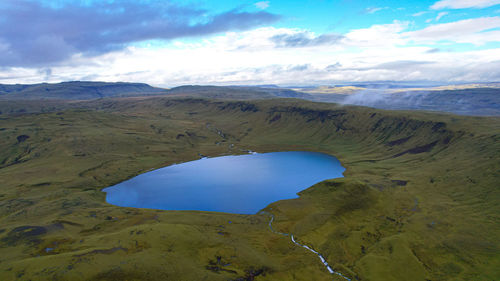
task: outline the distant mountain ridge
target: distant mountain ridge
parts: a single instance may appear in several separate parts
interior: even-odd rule
[[[12,85],[0,84],[0,99],[16,100],[37,99],[51,99],[74,100],[83,100],[116,97],[140,96],[151,95],[165,94],[167,89],[156,88],[144,83],[110,82],[97,82],[75,81],[53,84],[45,83],[25,85],[26,84],[18,84]]]
[[[168,89],[156,88],[144,83],[108,82],[94,82],[74,81],[55,84],[46,83],[29,85],[0,85],[0,100],[6,101],[41,100],[88,100],[106,98],[154,96],[165,95],[176,97],[186,97],[233,100],[249,100],[283,98],[294,98],[320,102],[338,103],[348,105],[355,105],[394,110],[420,110],[439,111],[465,115],[500,116],[500,84],[496,83],[447,86],[424,88],[385,88],[381,87],[365,88],[357,86],[322,86],[314,88],[281,88],[274,85],[252,86],[221,86],[199,85],[186,85]]]
[[[291,98],[312,99],[311,95],[290,89],[284,88],[280,88],[276,86],[270,88],[257,86],[223,86],[185,85],[170,89],[166,92],[171,95],[186,96],[210,98],[231,99],[257,99],[280,98]]]
[[[0,99],[5,100],[86,100],[105,98],[122,97],[132,97],[158,95],[165,95],[186,96],[210,98],[233,99],[261,99],[281,97],[310,99],[311,95],[289,89],[281,88],[275,86],[269,87],[243,86],[223,86],[187,85],[166,89],[153,87],[145,83],[107,82],[72,81],[53,84],[46,83],[34,84],[18,84],[12,85],[0,84]]]

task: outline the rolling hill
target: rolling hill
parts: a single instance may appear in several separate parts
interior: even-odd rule
[[[155,88],[143,83],[128,83],[120,82],[116,83],[100,82],[89,82],[73,81],[54,84],[45,83],[39,84],[23,85],[19,84],[15,85],[10,85],[0,84],[0,99],[7,100],[43,100],[48,99],[71,100],[83,100],[115,97],[138,96],[165,94],[165,89]]]

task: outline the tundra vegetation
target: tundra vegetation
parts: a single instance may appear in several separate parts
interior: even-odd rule
[[[500,192],[500,117],[471,117],[426,112],[396,111],[318,103],[292,99],[234,100],[154,96],[83,101],[0,101],[0,208],[0,280],[344,280],[339,276],[330,274],[314,254],[269,229],[270,213],[274,215],[273,227],[277,232],[292,233],[300,244],[310,246],[322,254],[333,269],[354,280],[500,280]],[[149,170],[206,156],[242,154],[249,150],[261,152],[284,151],[316,151],[335,155],[346,169],[344,178],[324,181],[302,191],[297,199],[278,201],[265,208],[266,213],[247,215],[193,211],[166,211],[117,207],[106,203],[102,189]]]

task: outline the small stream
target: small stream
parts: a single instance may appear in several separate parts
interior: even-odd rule
[[[272,222],[274,221],[274,215],[268,212],[264,211],[260,213],[270,215],[271,218],[268,225],[271,232],[281,235],[290,237],[292,242],[297,245],[304,248],[317,255],[326,268],[329,272],[330,274],[334,274],[339,276],[346,280],[351,281],[351,279],[345,276],[341,273],[333,270],[324,257],[318,252],[312,248],[306,245],[301,244],[296,241],[294,236],[293,234],[285,233],[274,230],[272,226]]]

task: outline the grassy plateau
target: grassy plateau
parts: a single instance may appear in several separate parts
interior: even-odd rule
[[[323,255],[333,269],[354,280],[500,280],[500,117],[471,117],[426,112],[392,111],[318,103],[291,99],[233,100],[154,96],[83,101],[0,101],[0,194],[0,280],[345,280],[339,276],[330,274],[314,254],[292,243],[288,238],[269,231],[267,214],[244,215],[193,211],[167,211],[118,207],[106,203],[102,189],[152,169],[200,158],[199,154],[210,156],[279,151],[316,151],[335,155],[346,169],[344,178],[324,181],[302,191],[298,199],[277,201],[264,209],[275,216],[272,228],[281,232],[292,233],[301,244],[309,245]]]

